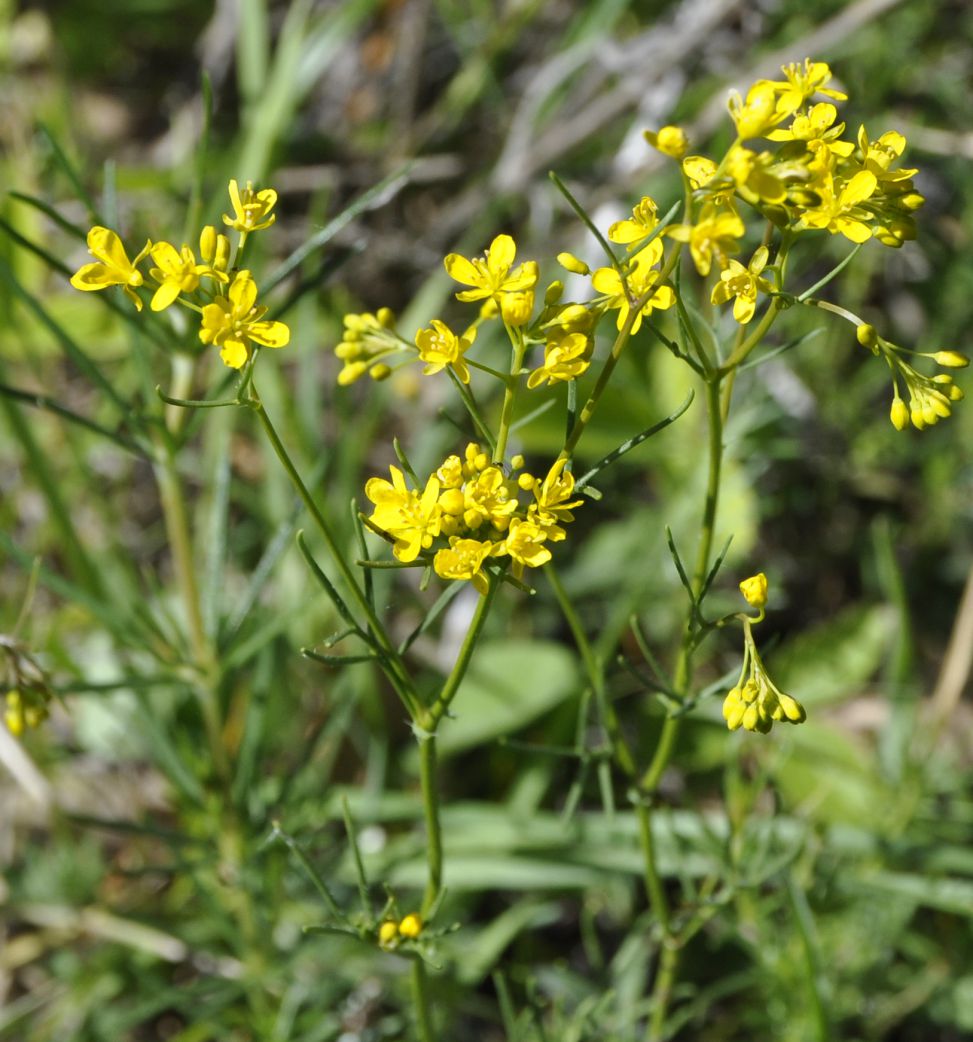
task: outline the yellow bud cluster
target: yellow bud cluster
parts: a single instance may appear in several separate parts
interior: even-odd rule
[[[804,707],[794,698],[777,690],[763,674],[751,678],[741,686],[736,686],[728,692],[723,705],[723,715],[731,732],[742,727],[750,731],[768,733],[775,722],[799,724],[807,718]]]
[[[409,913],[400,920],[388,919],[382,922],[378,928],[377,937],[380,946],[387,949],[394,949],[404,940],[416,940],[420,935],[424,925],[419,913]]]
[[[342,340],[334,349],[335,356],[344,363],[338,377],[339,385],[346,386],[354,382],[367,373],[377,380],[385,379],[392,371],[382,360],[403,349],[403,343],[394,329],[395,317],[390,308],[381,308],[375,313],[348,314],[344,316]]]
[[[16,737],[20,737],[26,729],[39,727],[49,715],[48,703],[51,697],[40,690],[32,688],[24,691],[13,689],[6,693],[4,719],[9,732]]]

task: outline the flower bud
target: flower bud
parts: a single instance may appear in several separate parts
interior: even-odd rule
[[[523,326],[529,322],[533,312],[535,296],[533,290],[523,292],[509,292],[502,294],[500,307],[503,320],[509,325],[515,327]]]
[[[942,366],[952,368],[966,368],[969,364],[969,358],[960,352],[949,350],[937,351],[933,356],[936,363]]]
[[[552,306],[558,303],[563,295],[564,287],[563,282],[556,280],[549,285],[545,291],[544,300],[545,306]]]
[[[742,581],[739,585],[740,591],[747,603],[753,607],[762,608],[767,604],[768,584],[767,579],[764,573],[760,573]]]
[[[418,937],[422,929],[422,922],[421,918],[418,914],[412,913],[404,917],[398,924],[398,931],[400,936],[410,939]]]
[[[787,721],[796,724],[803,722],[806,718],[806,712],[803,706],[797,700],[786,694],[780,694],[778,697],[778,703]]]
[[[374,381],[382,381],[386,379],[391,375],[392,371],[390,367],[383,363],[377,363],[370,368],[369,374]]]
[[[394,920],[386,920],[380,925],[378,933],[378,940],[380,945],[384,947],[390,946],[396,939],[398,928]]]
[[[201,260],[209,264],[214,259],[217,239],[217,233],[214,225],[207,225],[201,232],[199,243]]]
[[[338,375],[337,381],[340,386],[347,386],[354,382],[364,374],[368,367],[366,363],[361,361],[356,361],[345,365]]]
[[[229,264],[230,248],[230,241],[226,235],[219,233],[216,238],[216,244],[215,255],[212,263],[215,270],[222,272],[227,272]]]
[[[395,317],[393,311],[387,307],[381,307],[376,314],[376,317],[380,325],[386,328],[393,328],[395,321]]]
[[[684,131],[680,127],[672,125],[663,126],[658,132],[645,131],[643,135],[646,141],[660,152],[675,159],[682,159],[688,151],[689,143]]]
[[[898,431],[904,430],[909,421],[909,411],[904,401],[899,397],[895,397],[892,404],[890,412],[890,418],[893,425]]]
[[[458,488],[449,489],[440,496],[439,501],[439,505],[445,513],[451,516],[458,516],[463,513],[465,506],[465,499],[463,491]]]
[[[569,252],[562,252],[557,255],[556,260],[561,266],[571,273],[584,276],[590,274],[590,267],[583,261]]]
[[[859,343],[870,350],[877,353],[879,338],[877,332],[873,326],[867,323],[863,323],[856,328],[856,336]]]

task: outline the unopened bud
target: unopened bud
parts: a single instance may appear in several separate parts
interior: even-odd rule
[[[404,917],[398,925],[398,931],[400,936],[411,939],[418,937],[422,929],[422,920],[418,914],[409,914]]]
[[[749,605],[759,608],[763,608],[767,604],[768,586],[767,578],[763,572],[742,581],[739,585],[740,592]]]
[[[590,274],[590,267],[583,261],[569,252],[562,252],[557,255],[557,262],[568,271],[574,274],[585,276]]]
[[[966,368],[969,364],[969,358],[960,352],[949,350],[937,351],[933,356],[936,363],[942,366],[952,368]]]
[[[898,431],[904,430],[909,421],[909,410],[902,398],[896,397],[893,401],[890,412],[890,418],[893,425]]]
[[[861,323],[856,330],[856,336],[859,343],[863,346],[874,352],[878,346],[879,338],[877,332],[873,326],[867,323]]]

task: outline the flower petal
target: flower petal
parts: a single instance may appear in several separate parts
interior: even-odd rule
[[[470,260],[456,253],[451,253],[445,257],[444,262],[445,269],[450,277],[459,283],[471,286],[478,286],[482,284],[483,280],[481,273],[476,269]]]
[[[88,249],[96,258],[111,267],[126,271],[132,267],[119,237],[113,230],[100,226],[95,226],[89,232],[87,238]]]
[[[229,300],[233,303],[235,312],[246,315],[253,307],[257,296],[257,287],[248,270],[238,272],[228,291]]]
[[[100,262],[86,264],[70,278],[70,283],[74,288],[84,291],[97,291],[119,283],[119,279],[113,269]]]
[[[240,369],[246,363],[248,356],[247,348],[243,341],[239,340],[231,340],[229,339],[224,342],[220,352],[220,357],[227,366],[236,369]]]
[[[253,340],[265,346],[273,348],[282,348],[288,344],[290,337],[290,329],[285,323],[277,321],[252,322],[247,327],[247,335]]]
[[[516,253],[516,246],[512,236],[502,234],[494,238],[487,253],[487,266],[490,272],[496,275],[501,274],[505,275],[513,263]]]
[[[168,307],[176,300],[179,295],[179,285],[175,282],[164,282],[156,291],[151,301],[150,306],[151,310],[155,312],[161,311]]]

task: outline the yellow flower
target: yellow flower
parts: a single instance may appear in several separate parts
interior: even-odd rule
[[[414,561],[422,549],[428,549],[441,529],[441,509],[438,503],[439,481],[435,476],[430,476],[422,493],[407,488],[403,474],[398,468],[390,466],[392,482],[374,476],[366,483],[365,494],[376,506],[369,520],[394,538],[393,552],[397,559],[407,563]]]
[[[582,333],[566,333],[560,330],[549,330],[545,348],[544,363],[528,375],[527,388],[533,389],[547,382],[554,383],[572,380],[583,374],[589,367],[590,361],[591,341]]]
[[[250,180],[241,193],[236,179],[231,179],[228,188],[234,215],[223,214],[223,220],[225,224],[244,234],[267,228],[275,222],[277,216],[271,213],[277,201],[278,195],[274,189],[268,188],[255,191]]]
[[[488,580],[481,570],[482,565],[495,548],[495,543],[454,536],[449,539],[449,548],[440,549],[434,557],[433,566],[437,575],[443,579],[471,581],[479,593],[485,593],[488,587]]]
[[[706,203],[702,208],[698,221],[692,225],[675,225],[667,229],[668,234],[679,241],[688,242],[693,260],[699,273],[704,276],[709,274],[715,255],[722,268],[728,262],[727,253],[738,252],[739,246],[737,240],[745,234],[745,227],[739,215],[731,210],[718,209],[713,203]]]
[[[506,293],[520,293],[533,289],[538,279],[538,268],[536,262],[526,262],[513,269],[513,264],[516,254],[516,244],[510,236],[504,234],[494,238],[485,256],[471,260],[454,253],[448,255],[444,260],[444,265],[449,276],[458,282],[472,288],[456,293],[456,299],[467,302],[491,298],[502,307],[502,295]]]
[[[415,340],[421,360],[428,363],[423,371],[425,375],[431,375],[439,372],[448,366],[465,385],[470,382],[469,370],[463,356],[475,340],[476,327],[470,327],[460,338],[455,334],[440,320],[434,319],[431,323],[431,328],[424,328],[416,331]]]
[[[739,193],[744,199],[754,205],[761,203],[781,204],[786,200],[786,188],[783,181],[772,172],[773,158],[769,152],[756,153],[740,145],[730,150],[725,169]]]
[[[71,277],[70,282],[74,288],[84,291],[98,291],[114,285],[120,285],[139,311],[143,305],[134,288],[143,285],[143,277],[137,266],[151,248],[151,241],[147,241],[145,246],[131,262],[118,235],[107,227],[95,226],[87,234],[88,251],[96,258],[96,262],[84,265]]]
[[[643,132],[644,139],[653,147],[663,154],[676,159],[681,159],[686,153],[688,149],[688,140],[682,128],[668,124],[656,132],[647,130]]]
[[[149,254],[159,267],[150,269],[150,275],[160,284],[153,297],[150,306],[152,311],[162,311],[173,303],[181,293],[192,293],[198,287],[201,275],[206,275],[222,282],[228,282],[228,276],[206,263],[198,263],[190,247],[184,244],[179,252],[169,243],[164,241],[153,244]]]
[[[746,269],[739,261],[732,259],[721,273],[721,281],[714,286],[711,296],[711,302],[715,305],[726,303],[731,297],[735,297],[733,312],[734,319],[742,325],[748,323],[754,316],[758,292],[769,293],[774,289],[769,281],[760,276],[767,263],[769,250],[763,245],[756,250]]]
[[[581,499],[572,499],[575,483],[573,473],[564,469],[566,461],[560,458],[551,468],[543,482],[534,482],[533,487],[536,503],[531,505],[528,513],[530,519],[542,529],[549,540],[558,541],[564,539],[566,534],[560,523],[569,523],[574,521],[573,509],[583,504]]]
[[[739,585],[740,592],[749,605],[753,607],[762,608],[766,606],[768,593],[768,582],[765,573],[758,574],[742,581]]]
[[[845,123],[835,124],[838,109],[831,103],[818,103],[813,106],[807,114],[797,113],[788,129],[776,129],[767,134],[768,139],[776,141],[824,142],[833,154],[846,158],[854,151],[854,143],[837,140],[845,128]]]
[[[832,79],[832,73],[828,64],[824,62],[813,62],[807,57],[802,65],[793,62],[780,68],[785,77],[785,81],[770,81],[769,85],[778,93],[780,107],[787,111],[796,111],[807,100],[818,93],[839,101],[847,100],[847,94],[825,86]]]
[[[632,211],[632,218],[613,223],[608,229],[608,238],[613,242],[624,244],[630,244],[646,238],[654,229],[658,223],[657,215],[658,211],[657,205],[654,200],[647,196],[642,198]]]
[[[262,320],[268,308],[256,305],[257,289],[249,271],[244,270],[237,273],[225,297],[219,297],[203,308],[201,329],[199,335],[202,342],[220,347],[220,357],[228,367],[240,369],[248,359],[250,342],[273,348],[282,348],[289,342],[290,330],[283,322]]]
[[[731,94],[728,104],[729,112],[736,126],[738,136],[743,140],[764,136],[785,118],[793,109],[781,111],[778,104],[778,97],[774,85],[768,81],[761,80],[751,86],[744,101],[736,90]]]
[[[697,155],[685,157],[682,163],[683,172],[689,181],[691,187],[695,190],[705,186],[712,180],[718,168],[716,163],[708,157]]]
[[[522,578],[524,567],[537,568],[548,562],[552,556],[550,551],[543,545],[548,537],[542,527],[534,521],[516,517],[511,520],[508,533],[499,552],[509,554],[513,561],[512,571],[516,578]]]
[[[675,302],[675,294],[669,286],[658,286],[652,293],[652,287],[656,285],[660,273],[652,268],[662,256],[663,248],[660,240],[656,239],[631,259],[632,266],[627,276],[627,286],[615,268],[601,268],[594,272],[592,279],[593,286],[598,292],[606,295],[605,307],[610,310],[618,309],[617,328],[622,330],[631,309],[629,294],[636,300],[640,300],[647,293],[651,294],[643,304],[631,327],[632,335],[640,329],[643,316],[649,316],[655,308],[666,310]]]
[[[867,223],[872,216],[859,205],[871,197],[877,186],[877,179],[871,171],[861,170],[839,189],[830,171],[825,171],[820,180],[814,182],[812,187],[818,198],[818,204],[804,209],[798,223],[798,228],[815,229],[825,228],[832,234],[840,233],[853,242],[862,243],[869,239],[873,233]]]
[[[464,503],[463,522],[471,529],[475,529],[485,522],[489,522],[498,529],[505,530],[518,505],[516,495],[512,494],[510,484],[499,467],[489,466],[467,481],[464,488]]]

